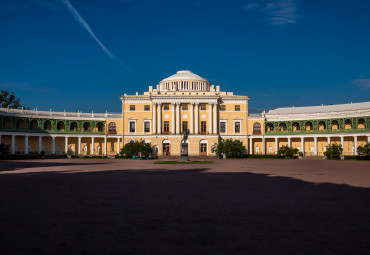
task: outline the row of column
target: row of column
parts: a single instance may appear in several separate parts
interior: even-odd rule
[[[28,146],[29,144],[29,136],[25,134],[24,152],[25,154],[29,154]],[[15,136],[17,135],[11,135],[11,154],[15,155]],[[91,137],[91,155],[94,155],[95,151],[95,146],[94,148],[95,141],[95,137]],[[38,153],[41,153],[42,149],[42,137],[44,136],[38,136]],[[55,154],[55,141],[56,137],[55,136],[51,136],[52,140],[52,153],[50,154]],[[82,137],[77,137],[78,139],[78,146],[77,150],[78,154],[81,154],[81,143]],[[107,154],[107,137],[104,137],[104,154]],[[70,137],[65,137],[65,150],[63,151],[67,152],[68,150],[68,138]],[[119,152],[120,146],[120,137],[117,137],[117,146]],[[0,144],[1,142],[1,135],[0,137]]]
[[[181,127],[181,122],[180,111],[181,103],[171,103],[172,107],[172,117],[171,134],[182,134]],[[199,103],[190,103],[190,131],[189,129],[190,134],[199,134]],[[152,127],[153,133],[162,134],[162,103],[153,103],[153,122]],[[209,104],[209,114],[208,129],[210,134],[217,134],[217,103]],[[176,117],[175,114],[175,107],[176,109]],[[194,111],[196,116],[194,118]],[[194,104],[195,105],[195,112],[194,110]]]
[[[253,154],[253,139],[251,136],[249,139],[249,150],[250,154]],[[313,137],[314,139],[314,155],[316,156],[318,155],[317,144],[317,138],[319,137]],[[262,140],[262,154],[266,154],[266,146],[265,137],[263,137]],[[300,137],[301,141],[301,147],[300,151],[303,153],[305,153],[304,141],[304,137]],[[354,155],[357,155],[357,136],[353,136],[354,138],[354,149],[355,147]],[[275,137],[275,153],[276,155],[279,148],[278,145],[278,139],[279,138]],[[288,147],[291,147],[291,139],[292,138],[288,137]],[[344,143],[344,136],[340,136],[341,140],[341,145],[345,144]],[[331,142],[331,137],[327,137],[327,142],[329,146]],[[368,138],[368,143],[370,143],[370,135]],[[310,138],[312,137],[308,137],[306,138]]]

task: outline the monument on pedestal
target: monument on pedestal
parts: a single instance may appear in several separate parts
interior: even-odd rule
[[[188,145],[187,140],[189,133],[189,131],[187,130],[183,132],[184,136],[183,134],[183,139],[181,143],[181,157],[180,161],[189,161],[188,154]]]

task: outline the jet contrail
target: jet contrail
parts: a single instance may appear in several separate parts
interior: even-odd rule
[[[100,46],[107,55],[113,59],[115,59],[115,57],[113,55],[103,44],[96,36],[88,24],[81,16],[77,11],[71,4],[69,1],[70,0],[60,0],[68,9],[69,11],[79,24],[84,27],[95,40]]]

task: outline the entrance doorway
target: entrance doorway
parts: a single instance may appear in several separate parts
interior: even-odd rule
[[[207,156],[207,144],[205,143],[201,143],[200,146],[200,156]]]
[[[168,143],[163,143],[163,155],[166,156],[170,156],[170,144]]]

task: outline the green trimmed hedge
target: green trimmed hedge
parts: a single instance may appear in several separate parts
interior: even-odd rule
[[[344,156],[344,160],[370,160],[370,156]]]

